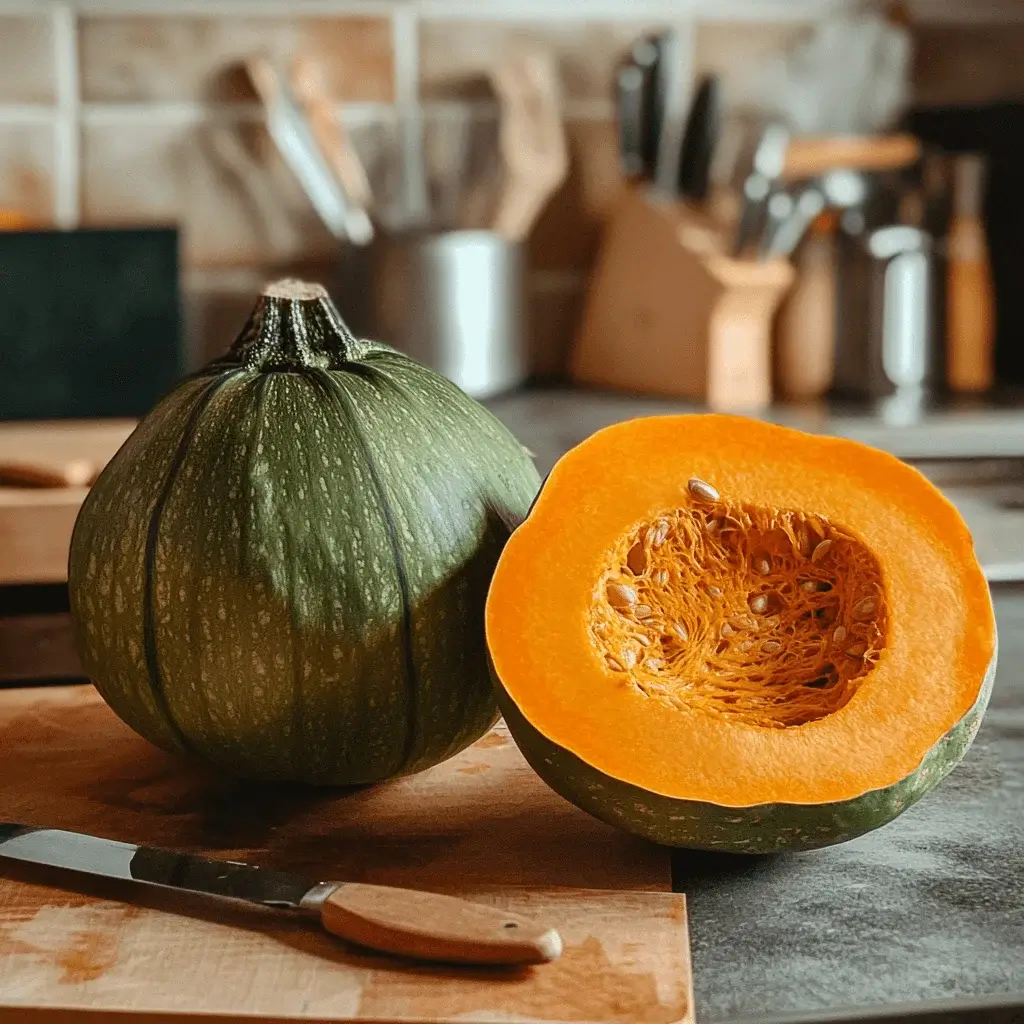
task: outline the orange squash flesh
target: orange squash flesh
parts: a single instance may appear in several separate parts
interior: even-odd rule
[[[507,543],[487,598],[487,635],[494,670],[506,698],[539,735],[604,775],[652,794],[725,806],[837,803],[892,786],[915,771],[932,748],[975,706],[994,661],[996,638],[991,599],[967,529],[957,511],[919,472],[886,454],[846,440],[811,435],[739,417],[704,415],[646,418],[607,427],[567,454],[552,471],[530,515]],[[718,531],[734,513],[737,536],[708,560],[670,555],[652,569],[668,573],[649,631],[627,600],[626,625],[608,597],[608,582],[628,582],[630,551],[650,590],[652,528],[667,520],[675,544],[686,545],[713,520]],[[686,483],[693,477],[710,483],[721,496],[716,503],[696,499]],[[643,662],[658,644],[671,663],[644,675]],[[778,685],[789,685],[795,696],[777,705],[761,698]],[[670,643],[672,615],[685,617],[686,642]],[[624,636],[635,653],[637,665],[621,662]],[[835,669],[829,676],[802,678],[824,663]],[[765,585],[758,584],[758,558],[770,563]],[[823,536],[833,550],[810,557]],[[816,600],[825,610],[821,626],[813,617]],[[797,679],[785,683],[784,668],[795,665]],[[779,613],[774,632],[762,620]],[[820,590],[799,587],[813,578]],[[738,691],[748,703],[736,711]]]

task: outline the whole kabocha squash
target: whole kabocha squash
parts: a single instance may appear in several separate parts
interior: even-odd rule
[[[963,756],[981,723],[996,667],[996,628],[989,591],[967,528],[955,508],[918,471],[881,452],[851,441],[808,434],[739,417],[702,415],[643,418],[603,429],[561,458],[500,558],[487,602],[487,634],[506,724],[530,763],[556,791],[606,822],[665,844],[746,853],[809,849],[847,840],[889,822],[944,778]]]
[[[493,416],[450,382],[386,346],[354,338],[321,287],[284,281],[267,288],[230,352],[181,384],[144,419],[96,481],[78,516],[70,549],[69,588],[81,661],[104,699],[129,726],[163,749],[197,757],[240,777],[331,784],[365,783],[423,769],[457,752],[484,733],[497,716],[486,660],[483,615],[487,586],[509,531],[525,514],[540,482],[527,452]]]

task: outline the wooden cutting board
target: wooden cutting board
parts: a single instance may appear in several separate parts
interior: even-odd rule
[[[655,1024],[693,1020],[685,898],[670,892],[669,852],[608,828],[560,799],[533,774],[501,725],[466,751],[429,771],[388,784],[345,792],[250,785],[226,779],[160,753],[121,724],[88,686],[0,691],[0,820],[61,827],[301,871],[313,877],[373,881],[455,893],[556,922],[566,942],[566,953],[553,964],[513,972],[414,965],[358,951],[288,915],[60,873],[0,860],[0,1020],[64,1020],[68,1008],[118,1011],[141,1021],[196,1013],[269,1019],[649,1022]]]
[[[65,582],[67,575],[67,560],[72,527],[87,490],[87,486],[5,486],[15,480],[49,476],[75,481],[94,476],[111,458],[136,425],[132,420],[98,420],[28,423],[0,423],[0,584]]]

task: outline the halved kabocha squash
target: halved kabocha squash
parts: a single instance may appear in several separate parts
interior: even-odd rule
[[[487,600],[487,638],[502,709],[513,736],[536,771],[563,796],[605,821],[668,845],[753,853],[816,848],[853,838],[893,819],[942,779],[961,758],[978,730],[996,668],[996,630],[990,595],[966,526],[954,507],[917,470],[860,443],[805,433],[739,417],[702,415],[641,418],[604,429],[562,457],[500,558]]]

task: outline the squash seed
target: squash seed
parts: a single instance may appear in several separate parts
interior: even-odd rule
[[[836,645],[843,643],[847,635],[847,629],[841,625],[834,630],[832,640]]]
[[[643,635],[636,635],[631,638],[640,644],[644,647],[648,647],[651,642],[647,636]]]
[[[645,661],[645,667],[653,671],[657,671],[661,669],[663,663],[660,659],[654,658],[650,658]]]
[[[639,619],[644,619],[653,616],[654,612],[650,606],[643,604],[639,604],[634,606],[632,610],[635,617]]]
[[[720,630],[720,636],[725,637],[731,636],[736,632],[734,628],[727,622],[721,625]]]
[[[877,604],[874,598],[869,597],[863,599],[856,604],[853,609],[855,615],[859,617],[868,617],[876,612]]]
[[[648,530],[647,537],[652,547],[657,548],[661,546],[667,538],[670,530],[670,526],[668,522],[664,520],[659,520]]]
[[[762,594],[758,594],[750,598],[749,605],[752,611],[757,614],[762,614],[767,611],[768,605],[768,599],[766,595]]]
[[[817,563],[821,561],[831,548],[832,544],[832,539],[824,539],[816,544],[810,556],[812,563]]]
[[[641,576],[646,571],[647,565],[647,557],[642,544],[638,541],[630,550],[627,556],[626,563],[632,573],[637,576]]]
[[[810,549],[810,539],[807,531],[805,527],[801,527],[797,534],[797,547],[800,554],[806,556]]]
[[[723,596],[723,591],[718,587],[714,585],[708,585],[707,589],[710,595],[715,597],[719,597]]]
[[[764,625],[772,629],[778,628],[780,626],[781,620],[779,615],[772,615],[764,620]]]
[[[750,650],[753,645],[753,641],[749,640],[743,640],[738,646],[738,650],[741,652],[745,652]]]
[[[670,627],[672,631],[681,641],[685,642],[689,640],[689,635],[685,626],[680,623],[672,623]]]
[[[769,654],[778,653],[782,648],[781,643],[771,640],[761,643],[761,649],[764,653]]]
[[[663,586],[666,585],[669,579],[669,574],[667,570],[663,569],[657,572],[654,577],[656,583]]]
[[[634,650],[627,648],[622,651],[619,657],[619,659],[625,668],[629,669],[635,667],[637,660],[637,656]]]
[[[615,658],[610,655],[605,655],[605,661],[608,667],[616,671],[622,671],[623,667]]]
[[[688,482],[688,489],[692,497],[700,501],[709,502],[717,502],[720,498],[719,492],[711,485],[705,481],[698,478],[690,478]]]
[[[800,585],[802,590],[806,592],[818,592],[818,582],[814,580],[805,580]]]
[[[637,601],[637,592],[633,587],[627,584],[617,583],[609,583],[606,589],[607,598],[611,606],[619,609],[632,607]]]
[[[762,575],[766,575],[770,574],[772,568],[770,560],[765,557],[760,557],[754,560],[754,567],[757,572]]]
[[[722,523],[720,520],[713,518],[706,522],[705,526],[707,533],[713,533],[718,530]]]
[[[867,645],[863,643],[853,645],[845,650],[846,655],[852,658],[862,658],[867,650]]]

